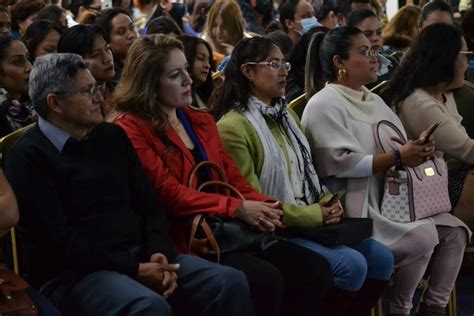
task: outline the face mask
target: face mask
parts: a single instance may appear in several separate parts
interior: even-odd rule
[[[301,19],[300,22],[302,26],[302,30],[298,32],[301,34],[299,35],[303,35],[309,31],[310,29],[321,25],[316,18],[314,16],[310,18]]]
[[[257,0],[256,2],[256,6],[253,8],[257,13],[261,15],[265,15],[271,12],[272,12],[273,6],[272,1],[270,0]]]

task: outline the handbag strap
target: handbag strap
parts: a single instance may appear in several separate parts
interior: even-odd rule
[[[209,167],[215,170],[219,176],[221,181],[225,182],[229,182],[225,173],[219,165],[211,161],[207,161],[202,161],[197,164],[192,170],[189,177],[188,182],[188,186],[189,188],[193,188],[193,182],[196,175],[200,169],[205,167]]]
[[[188,247],[189,250],[192,249],[192,244],[198,229],[198,227],[201,227],[208,241],[215,252],[216,254],[217,259],[217,263],[219,263],[221,254],[219,246],[211,229],[209,225],[206,221],[202,214],[197,214],[194,218],[192,224],[191,230]]]
[[[379,149],[383,151],[385,153],[387,152],[382,144],[380,134],[380,128],[383,124],[389,127],[393,130],[394,130],[398,137],[398,140],[396,137],[392,137],[391,140],[399,143],[403,145],[407,142],[407,141],[403,134],[397,126],[391,122],[387,120],[380,120],[376,125],[374,129],[374,135],[376,143]]]
[[[198,187],[198,191],[200,191],[204,189],[205,187],[210,186],[219,186],[223,187],[228,191],[232,191],[232,192],[234,195],[242,200],[245,200],[245,198],[242,194],[242,193],[238,191],[238,189],[234,186],[226,182],[213,180],[212,181],[208,181],[203,183]],[[230,195],[230,193],[227,193],[227,195]]]
[[[245,198],[241,192],[234,186],[228,183],[227,177],[225,173],[219,165],[210,161],[202,161],[195,166],[191,172],[188,183],[188,187],[192,188],[193,184],[193,180],[200,168],[207,167],[213,168],[218,174],[221,180],[215,180],[207,181],[199,185],[196,191],[200,191],[209,186],[217,186],[224,187],[226,195],[230,196],[231,192],[240,199],[245,200]],[[206,221],[202,214],[196,214],[192,223],[188,246],[188,251],[191,251],[193,242],[198,229],[200,227],[204,233],[211,247],[216,254],[218,264],[220,261],[221,252],[217,241],[209,225]]]

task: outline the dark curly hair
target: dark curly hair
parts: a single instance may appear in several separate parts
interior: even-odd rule
[[[243,39],[234,49],[224,72],[225,80],[221,96],[215,108],[211,109],[215,117],[216,121],[222,116],[233,109],[237,109],[241,111],[246,111],[248,104],[248,100],[250,96],[250,82],[241,72],[240,67],[249,62],[259,62],[265,60],[276,46],[272,40],[262,37],[255,37],[253,38]]]

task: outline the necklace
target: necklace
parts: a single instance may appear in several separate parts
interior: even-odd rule
[[[171,123],[170,121],[170,125],[174,128],[172,129],[176,129],[182,124],[180,120],[178,119],[176,123]]]

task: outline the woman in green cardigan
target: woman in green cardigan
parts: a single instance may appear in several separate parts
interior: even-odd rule
[[[225,147],[235,161],[242,174],[257,190],[284,202],[284,216],[283,223],[288,226],[314,226],[336,224],[343,214],[339,203],[329,206],[327,202],[330,195],[321,184],[313,165],[308,143],[300,128],[300,123],[295,113],[287,109],[284,97],[286,78],[291,66],[284,58],[280,50],[271,40],[260,37],[242,40],[234,50],[225,71],[225,81],[221,97],[215,110],[219,131]],[[392,274],[393,257],[389,249],[373,239],[367,239],[351,247],[343,246],[329,248],[311,241],[297,238],[292,241],[321,254],[328,260],[332,268],[336,285],[332,300],[335,304],[328,304],[332,315],[344,315],[350,310],[352,315],[366,315],[377,300]]]

